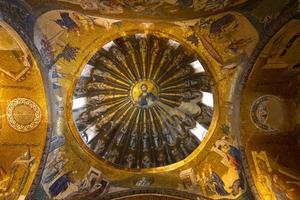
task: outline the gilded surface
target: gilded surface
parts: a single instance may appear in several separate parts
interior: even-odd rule
[[[231,87],[229,83],[234,82],[234,77],[242,68],[246,58],[250,55],[258,39],[258,35],[253,26],[242,15],[235,13],[227,13],[234,20],[226,22],[232,27],[238,27],[232,36],[228,35],[226,31],[218,30],[225,43],[221,39],[219,42],[222,47],[214,48],[218,43],[212,44],[209,39],[203,40],[202,37],[209,38],[209,29],[217,19],[223,18],[226,14],[213,16],[202,31],[191,26],[198,26],[199,20],[170,23],[163,22],[151,23],[134,22],[125,20],[121,21],[102,18],[95,18],[92,24],[80,21],[77,13],[62,11],[51,11],[40,17],[35,28],[36,44],[42,54],[49,56],[44,59],[55,59],[59,57],[58,61],[48,72],[58,78],[52,80],[55,91],[55,97],[58,101],[57,114],[62,122],[56,126],[57,133],[65,133],[65,142],[52,152],[53,156],[59,156],[62,161],[56,164],[60,166],[49,183],[43,185],[49,196],[62,198],[67,197],[74,197],[80,193],[80,188],[79,184],[83,179],[91,166],[102,172],[107,180],[111,181],[110,187],[105,191],[112,192],[119,189],[124,190],[128,187],[155,187],[174,188],[213,198],[236,198],[246,195],[247,188],[241,162],[241,157],[234,135],[223,139],[224,135],[231,134],[231,129],[229,124],[230,102],[232,97],[230,93]],[[86,73],[82,74],[87,63],[91,65],[90,61],[100,48],[119,37],[129,36],[135,33],[146,34],[152,34],[158,37],[174,40],[196,54],[200,62],[209,74],[212,81],[212,91],[214,95],[214,114],[207,135],[193,153],[177,163],[161,167],[131,170],[120,169],[94,156],[84,144],[73,121],[72,100],[77,92],[76,85],[80,81],[80,77],[86,77]],[[68,191],[62,191],[58,194],[51,192],[50,186],[58,184],[57,180],[70,171],[75,171],[68,180],[72,183],[73,187],[68,187]],[[112,72],[121,74],[126,72],[119,71],[112,63],[105,61],[104,66],[109,67],[108,73],[96,73],[104,75],[108,85],[123,79],[110,79]],[[50,19],[63,19],[62,16],[67,16],[71,18],[78,28],[65,29]],[[224,51],[230,45],[231,37],[236,37],[238,41],[243,39],[245,35],[252,38],[251,42],[247,42],[241,46],[235,44],[233,53]],[[133,74],[125,77],[133,77],[141,71],[132,63]],[[71,160],[79,160],[83,163],[80,167]],[[109,88],[107,84],[100,84],[101,89]],[[157,86],[158,100],[161,93],[161,88]],[[198,113],[209,113],[205,107]],[[80,15],[80,19],[89,19],[87,15]],[[68,48],[59,41],[68,41]],[[123,91],[130,97],[131,89]],[[105,101],[109,94],[98,98]],[[197,110],[188,106],[188,110],[193,112]],[[206,51],[207,45],[211,46],[210,51]],[[222,63],[218,58],[216,53],[223,59]],[[242,58],[238,60],[230,60],[235,57]],[[131,88],[134,84],[126,84]],[[225,62],[227,67],[221,67]],[[66,49],[71,53],[65,54]],[[226,54],[232,55],[227,59]],[[45,37],[40,37],[42,32]],[[78,35],[82,40],[77,40]],[[142,65],[136,65],[142,69]],[[126,114],[123,110],[120,114]],[[206,120],[206,116],[200,119]],[[48,51],[53,53],[44,54]],[[150,89],[152,84],[148,83]],[[59,134],[57,138],[63,137]],[[154,80],[153,85],[157,85]],[[66,105],[66,109],[61,109]],[[53,158],[47,162],[52,162]],[[122,59],[121,55],[118,59]],[[179,98],[175,103],[179,102]]]
[[[1,21],[0,24],[1,33],[0,38],[0,55],[1,59],[0,64],[0,71],[3,72],[0,76],[0,93],[1,97],[0,106],[1,110],[0,139],[0,199],[17,199],[24,198],[27,194],[38,170],[43,152],[46,139],[47,125],[47,115],[46,100],[44,92],[44,87],[39,70],[31,54],[26,46],[17,34],[8,25]],[[30,70],[30,74],[26,73]]]
[[[33,62],[32,57],[28,54],[26,46],[21,42],[20,36],[19,36],[15,33],[8,34],[6,29],[10,29],[8,25],[3,22],[0,22],[1,27],[0,29],[2,41],[0,45],[1,45],[0,50],[0,55],[1,63],[0,72],[11,79],[17,81],[21,81],[25,79],[27,74],[28,74],[33,64]]]
[[[299,128],[299,93],[298,89],[299,59],[299,20],[292,20],[274,35],[275,28],[300,7],[296,0],[228,1],[110,1],[79,0],[43,1],[27,0],[32,15],[20,18],[37,20],[28,27],[33,28],[33,40],[45,65],[45,77],[51,103],[53,122],[46,164],[35,196],[29,196],[34,199],[101,199],[102,195],[129,193],[132,198],[143,199],[145,195],[132,197],[135,192],[140,193],[150,188],[166,189],[171,188],[181,194],[185,192],[193,194],[196,199],[252,199],[252,194],[258,199],[297,199],[299,195]],[[3,198],[21,199],[25,197],[38,167],[45,141],[47,114],[43,87],[38,70],[30,53],[20,44],[0,30],[2,38],[1,61],[0,156],[0,192]],[[204,93],[200,103],[213,94],[214,114],[209,106],[192,105],[180,95],[188,88],[194,89],[191,79],[182,77],[186,70],[176,71],[171,75],[163,76],[160,81],[174,82],[170,85],[162,87],[157,78],[176,62],[174,51],[179,44],[187,49],[176,52],[186,58],[186,52],[192,52],[209,76],[210,94]],[[192,119],[196,117],[205,131],[195,130],[201,141],[185,157],[174,151],[190,145],[180,146],[180,142],[173,146],[167,144],[171,137],[163,138],[167,145],[155,144],[155,127],[167,127],[166,130],[183,130],[186,126],[173,128],[172,117],[165,117],[166,121],[156,119],[176,112],[172,109],[153,111],[162,101]],[[24,134],[13,129],[8,123],[6,113],[8,102],[16,98],[25,98],[33,100],[41,111],[41,121],[36,128]],[[22,106],[16,110],[14,119],[21,124],[26,124],[35,119],[31,108]],[[137,124],[142,125],[138,133],[147,132],[144,138],[136,136],[139,144],[132,142],[132,146],[139,150],[138,156],[131,156],[130,139],[135,139],[132,129]],[[78,125],[81,105],[87,103],[88,118],[81,114],[83,130]],[[260,50],[259,46],[271,36],[272,38],[259,55],[251,72],[251,63]],[[166,148],[163,154],[171,159],[158,159],[155,146]],[[160,43],[153,45],[142,35],[154,35]],[[114,130],[106,127],[105,121],[118,122]],[[153,155],[149,162],[141,163],[143,154]],[[117,136],[111,139],[107,137],[105,142],[100,142],[102,136]],[[117,49],[106,46],[111,40]],[[205,90],[201,86],[205,86],[204,81],[195,87]],[[89,117],[99,115],[95,122]],[[160,198],[169,198],[160,193]],[[164,97],[165,88],[169,93]],[[147,73],[156,78],[148,78]],[[97,67],[99,71],[89,69]],[[124,50],[120,54],[118,48]],[[196,82],[203,79],[197,77]],[[151,51],[146,50],[150,45]],[[175,140],[182,141],[182,137]]]
[[[75,123],[82,139],[89,148],[100,157],[114,164],[128,168],[151,168],[168,165],[182,160],[194,151],[203,139],[211,122],[213,113],[213,107],[206,105],[203,101],[204,91],[212,96],[209,77],[194,54],[178,43],[174,41],[152,35],[134,35],[115,39],[110,47],[105,46],[99,51],[95,55],[83,70],[76,86],[73,98],[73,115]],[[203,128],[203,132],[192,133],[192,130],[199,126]],[[77,103],[86,98],[86,103]]]
[[[298,199],[300,195],[299,190],[300,172],[299,163],[300,156],[299,143],[297,138],[299,121],[298,84],[297,77],[299,77],[298,64],[300,59],[295,57],[299,49],[299,20],[292,20],[278,31],[267,44],[257,59],[246,86],[243,95],[242,106],[245,110],[241,110],[241,119],[243,122],[241,128],[241,140],[244,146],[256,189],[260,198],[273,200],[280,199]],[[266,73],[271,74],[266,78]],[[289,77],[293,74],[294,78]]]
[[[94,14],[94,15],[105,16],[112,18],[137,19],[141,18],[144,19],[155,19],[153,20],[169,19],[171,20],[176,19],[197,18],[197,17],[210,14],[211,15],[225,10],[231,8],[242,6],[248,1],[246,0],[237,0],[233,1],[223,0],[214,1],[200,0],[132,0],[104,0],[100,1],[90,0],[57,0],[53,1],[45,0],[27,0],[27,2],[33,6],[41,6],[46,3],[58,4],[59,3],[69,8],[80,10],[88,11]]]
[[[16,130],[22,132],[28,132],[34,129],[40,124],[41,120],[41,112],[40,108],[36,105],[36,103],[29,99],[23,98],[16,98],[9,102],[8,106],[7,107],[7,114],[6,112],[8,122],[11,127]]]
[[[141,97],[146,96],[145,93],[151,93],[156,97],[158,97],[159,93],[158,91],[159,91],[156,85],[156,84],[151,81],[147,80],[143,80],[145,81],[140,81],[135,84],[132,86],[131,87],[130,94],[131,98],[134,103],[141,104]]]

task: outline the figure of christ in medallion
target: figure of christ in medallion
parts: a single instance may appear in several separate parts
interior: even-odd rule
[[[141,108],[142,107],[147,108],[147,107],[152,105],[156,102],[157,98],[151,91],[148,91],[148,86],[146,84],[142,84],[140,88],[140,89],[142,92],[139,97],[137,102]]]
[[[158,89],[154,82],[149,80],[144,80],[136,83],[131,89],[131,98],[135,105],[139,106],[141,108],[148,108],[154,105],[158,100]]]

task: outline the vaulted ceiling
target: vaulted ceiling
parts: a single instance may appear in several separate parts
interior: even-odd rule
[[[0,199],[203,199],[288,199],[297,200],[300,195],[300,160],[299,99],[300,3],[295,0],[263,0],[259,1],[203,0],[137,0],[133,1],[121,0],[38,0],[14,1],[0,0]]]

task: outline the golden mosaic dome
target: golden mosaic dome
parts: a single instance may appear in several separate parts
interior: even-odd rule
[[[117,39],[105,45],[95,55],[85,67],[77,84],[73,99],[73,113],[76,125],[82,139],[85,143],[100,159],[104,159],[120,167],[131,168],[150,168],[168,165],[184,159],[198,147],[206,133],[212,119],[213,110],[212,105],[203,101],[205,96],[212,96],[209,78],[195,54],[177,42],[173,40],[152,35],[136,34]]]

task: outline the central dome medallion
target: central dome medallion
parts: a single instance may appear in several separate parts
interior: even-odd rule
[[[135,84],[131,89],[131,98],[134,104],[135,104],[143,108],[146,108],[151,106],[155,104],[158,99],[158,90],[156,86],[152,81],[146,80],[144,81],[140,81]]]
[[[136,34],[119,38],[106,44],[96,53],[83,70],[74,92],[73,101],[73,114],[76,126],[84,143],[100,158],[121,167],[130,168],[150,168],[168,165],[182,160],[196,149],[206,134],[212,119],[213,110],[212,105],[212,94],[208,76],[194,53],[173,40],[152,35]]]

